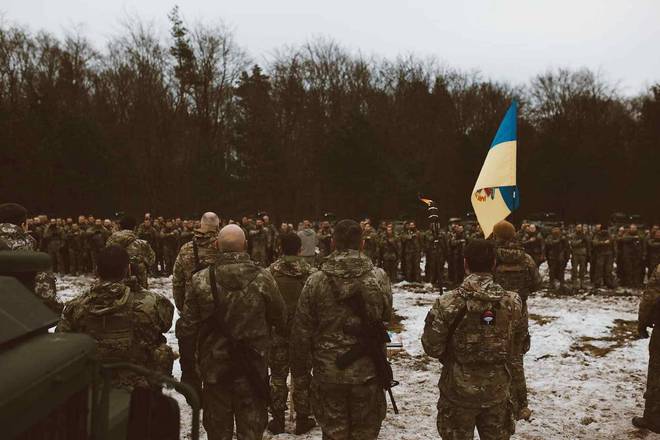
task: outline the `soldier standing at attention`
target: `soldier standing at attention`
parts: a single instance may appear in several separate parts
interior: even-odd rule
[[[609,288],[615,288],[613,276],[613,264],[615,252],[615,242],[606,228],[597,228],[592,241],[592,256],[593,276],[592,283],[594,289],[598,289],[604,284]]]
[[[369,356],[358,357],[342,369],[338,365],[341,358],[360,342],[354,330],[361,326],[390,320],[392,309],[392,295],[389,281],[384,271],[374,266],[370,259],[360,252],[362,232],[359,224],[353,220],[342,220],[336,224],[333,237],[334,251],[322,263],[319,271],[310,276],[300,296],[291,336],[291,368],[294,379],[309,374],[311,363],[313,372],[311,390],[312,406],[317,420],[321,426],[324,439],[343,440],[371,440],[377,438],[386,412],[386,406],[384,390],[378,381],[374,363]],[[364,306],[366,318],[372,322],[364,323],[350,304],[354,301],[360,301]]]
[[[248,231],[248,235],[250,254],[251,258],[262,267],[267,267],[267,262],[268,256],[267,251],[268,247],[269,233],[265,227],[262,219],[257,219],[255,228]]]
[[[213,212],[206,212],[201,218],[199,229],[195,230],[192,240],[183,244],[174,264],[172,282],[174,304],[181,315],[183,311],[186,296],[190,291],[193,275],[214,263],[218,253],[217,242],[220,220],[217,214]],[[180,363],[182,372],[181,380],[201,391],[201,380],[198,373],[195,358],[195,341],[185,337],[181,332],[181,326],[185,324],[183,314],[176,323],[175,332],[179,343]]]
[[[502,286],[505,290],[516,292],[520,296],[522,303],[521,319],[525,337],[522,345],[513,346],[512,373],[512,394],[516,419],[522,419],[529,420],[531,412],[528,406],[527,389],[524,366],[524,355],[529,351],[531,343],[529,331],[527,300],[530,294],[538,289],[541,284],[541,278],[535,262],[531,256],[527,254],[517,240],[514,226],[507,221],[501,221],[494,226],[493,233],[495,237],[496,255],[496,265],[494,271],[494,281]]]
[[[459,285],[463,280],[465,275],[464,264],[464,249],[466,245],[466,239],[463,226],[460,224],[454,224],[452,227],[452,231],[449,237],[449,258],[452,264],[453,269],[450,274],[450,281],[456,285]]]
[[[647,383],[645,398],[645,409],[643,417],[635,417],[632,421],[633,425],[639,428],[647,429],[660,434],[660,263],[650,278],[640,303],[638,322],[638,329],[640,337],[649,338],[647,328],[654,327],[649,345],[649,361]]]
[[[550,287],[553,289],[557,289],[557,283],[560,290],[564,291],[564,275],[566,264],[570,255],[570,248],[567,240],[563,235],[561,229],[558,227],[553,227],[551,234],[546,239],[546,258],[549,268]]]
[[[391,283],[396,283],[398,280],[398,275],[397,271],[401,253],[400,248],[400,244],[398,239],[394,232],[394,228],[392,224],[387,224],[385,232],[380,238],[379,249],[380,266],[384,269],[388,276]]]
[[[328,256],[332,251],[331,247],[332,233],[331,224],[327,221],[322,221],[320,230],[317,233],[317,238],[319,250],[319,257],[324,258]]]
[[[426,318],[422,341],[425,352],[432,357],[440,359],[443,366],[439,383],[440,395],[438,406],[437,427],[441,438],[455,440],[470,440],[474,438],[475,426],[482,440],[507,440],[515,431],[514,411],[511,407],[512,381],[509,369],[514,357],[513,348],[523,344],[525,331],[521,316],[522,306],[519,294],[505,290],[493,280],[491,272],[496,263],[495,250],[492,242],[477,239],[471,240],[465,249],[465,261],[469,274],[458,288],[438,298]]]
[[[180,231],[175,226],[172,221],[168,220],[160,233],[162,243],[164,264],[164,273],[166,277],[172,274],[174,262],[179,248]]]
[[[402,256],[405,262],[404,280],[411,282],[421,282],[421,273],[420,263],[423,246],[423,239],[421,233],[417,230],[415,222],[411,221],[408,225],[407,231],[403,234],[401,238]]]
[[[537,230],[536,225],[530,223],[522,235],[522,243],[526,253],[531,255],[538,267],[545,261],[545,243],[542,235]]]
[[[203,384],[203,395],[204,425],[210,440],[232,440],[235,426],[237,438],[243,440],[261,439],[268,421],[267,407],[269,399],[267,355],[272,341],[272,331],[283,332],[286,324],[286,308],[275,281],[269,272],[252,261],[246,250],[246,239],[243,230],[238,225],[228,225],[220,230],[218,237],[219,253],[215,263],[193,275],[191,290],[186,294],[182,316],[183,322],[179,331],[180,337],[189,338],[197,349],[198,362]]]
[[[308,278],[316,269],[299,256],[301,245],[301,241],[297,234],[290,232],[280,235],[281,246],[283,255],[274,263],[268,269],[275,279],[286,304],[288,318],[286,331],[282,334],[274,334],[269,359],[269,365],[271,372],[271,410],[273,418],[268,425],[269,431],[274,434],[284,433],[286,403],[288,398],[287,380],[290,368],[290,346],[289,335],[294,318],[300,294]],[[296,416],[295,434],[304,434],[317,425],[311,417],[312,412],[309,400],[310,375],[303,375],[295,378],[293,385],[293,399]]]
[[[575,292],[584,289],[584,280],[587,270],[587,262],[589,261],[591,252],[591,244],[581,224],[577,224],[575,230],[574,234],[570,236],[569,241],[571,256],[571,277],[572,287]]]

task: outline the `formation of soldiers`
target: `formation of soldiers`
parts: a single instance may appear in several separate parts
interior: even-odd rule
[[[175,355],[163,336],[172,323],[175,306],[181,314],[176,326],[183,380],[197,389],[203,397],[205,428],[210,439],[259,439],[266,429],[275,434],[284,432],[289,390],[286,379],[291,373],[297,435],[307,432],[319,422],[325,439],[377,439],[386,411],[385,391],[391,384],[391,367],[388,377],[383,322],[389,322],[392,311],[391,281],[399,280],[399,269],[407,281],[421,281],[421,255],[426,256],[426,281],[455,288],[439,297],[427,316],[422,341],[426,353],[443,363],[437,424],[441,438],[470,439],[477,428],[481,438],[510,438],[518,420],[530,418],[523,358],[531,346],[526,298],[542,284],[537,266],[547,260],[552,284],[562,289],[565,266],[571,260],[573,288],[583,288],[585,275],[592,270],[591,281],[614,286],[612,265],[617,261],[617,276],[623,285],[640,286],[649,264],[654,264],[640,308],[639,333],[648,337],[647,328],[659,326],[660,300],[657,253],[660,236],[656,225],[642,235],[634,225],[614,235],[600,227],[554,228],[545,235],[533,225],[524,225],[518,233],[508,221],[497,224],[491,241],[478,231],[453,220],[446,232],[433,223],[428,231],[419,231],[412,221],[397,232],[395,223],[382,223],[376,231],[368,221],[321,222],[316,229],[307,219],[296,227],[283,223],[277,231],[266,217],[225,223],[210,211],[197,222],[157,221],[157,229],[148,214],[139,225],[130,216],[84,228],[86,240],[93,240],[94,234],[108,235],[90,261],[99,279],[90,290],[66,305],[57,331],[85,332],[98,339],[100,359],[124,359],[170,375]],[[0,206],[0,245],[13,250],[44,245],[34,237],[36,222],[21,221],[23,209]],[[659,335],[652,333],[645,414],[632,420],[636,426],[660,433]],[[117,372],[112,385],[139,391],[147,401],[162,395],[143,377]],[[148,290],[148,273],[167,272],[172,272],[174,306],[165,298]],[[40,233],[48,251],[53,251],[57,228],[75,229],[52,219]],[[170,241],[176,250],[159,262],[152,240]],[[67,270],[64,257],[56,270]],[[192,231],[182,238],[185,223]],[[445,263],[449,279],[444,281]]]

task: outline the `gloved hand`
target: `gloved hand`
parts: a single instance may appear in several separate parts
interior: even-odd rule
[[[638,333],[639,339],[645,339],[649,338],[649,334],[647,328],[645,327],[639,326],[638,329]]]

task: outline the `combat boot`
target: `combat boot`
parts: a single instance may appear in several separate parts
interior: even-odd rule
[[[268,423],[267,427],[268,431],[274,434],[282,434],[285,430],[285,418],[284,411],[274,411],[272,420]]]
[[[632,424],[636,427],[642,429],[646,429],[655,433],[660,434],[660,425],[652,423],[647,419],[643,417],[634,417],[632,420]]]
[[[521,409],[518,412],[517,420],[524,420],[529,421],[531,417],[532,413],[532,411],[526,406]]]
[[[316,423],[314,419],[308,416],[298,415],[297,413],[296,417],[296,421],[295,434],[300,435],[304,434],[308,432],[316,426]]]

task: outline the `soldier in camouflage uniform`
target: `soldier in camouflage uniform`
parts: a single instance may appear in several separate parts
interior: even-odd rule
[[[129,278],[129,256],[125,249],[118,246],[110,246],[100,252],[98,258],[98,282],[85,293],[67,303],[56,331],[86,333],[98,340],[98,358],[103,362],[121,361],[130,362],[171,376],[174,357],[172,350],[166,343],[165,333],[170,329],[173,317],[173,305],[164,296],[140,288],[136,282],[127,284],[123,281]],[[125,370],[112,370],[112,386],[131,390],[136,387],[150,388],[147,378]]]
[[[639,287],[643,284],[644,268],[644,243],[643,238],[639,235],[636,224],[631,224],[628,231],[623,237],[620,242],[622,271],[621,269],[621,285],[628,287]]]
[[[160,234],[162,245],[164,266],[163,271],[165,276],[168,276],[172,274],[174,262],[176,258],[179,247],[179,240],[180,234],[178,230],[171,221],[167,221]]]
[[[538,268],[545,260],[545,242],[542,235],[537,230],[536,225],[530,223],[522,235],[522,244],[526,253],[530,255],[534,260]]]
[[[363,250],[364,254],[370,258],[375,265],[378,261],[378,235],[372,227],[368,222],[365,226],[363,233]]]
[[[465,275],[463,259],[464,261],[464,249],[467,242],[463,227],[461,224],[454,224],[449,237],[449,265],[452,269],[449,272],[449,281],[455,284],[461,284]]]
[[[88,229],[86,233],[90,249],[91,259],[93,270],[96,271],[97,265],[97,258],[100,251],[105,247],[107,239],[110,235],[109,231],[103,227],[102,220],[97,218],[92,225]]]
[[[68,254],[69,268],[69,273],[73,275],[78,275],[83,273],[82,257],[84,246],[84,236],[78,224],[72,224],[66,235],[66,245]]]
[[[218,251],[216,242],[220,223],[219,217],[214,212],[207,212],[201,217],[200,228],[194,231],[193,239],[182,246],[174,264],[172,281],[173,295],[176,307],[181,315],[183,311],[186,295],[190,291],[193,274],[215,263]],[[182,372],[181,380],[201,391],[201,379],[197,370],[195,355],[196,348],[194,340],[186,339],[185,335],[181,333],[181,327],[184,323],[184,317],[182,316],[176,323],[175,333],[179,343],[180,363]]]
[[[508,292],[494,282],[490,272],[495,264],[495,253],[492,243],[484,240],[471,240],[465,250],[465,258],[470,273],[459,287],[438,298],[426,318],[422,341],[425,352],[432,357],[440,359],[443,365],[439,382],[440,396],[438,403],[437,427],[441,438],[455,440],[473,440],[475,426],[482,440],[508,440],[515,430],[514,413],[510,403],[512,391],[510,367],[514,357],[513,348],[523,343],[525,331],[521,316],[522,308],[520,297],[514,292]]]
[[[317,239],[319,250],[319,258],[324,258],[328,256],[332,251],[331,240],[332,242],[332,230],[329,221],[322,221],[321,227],[317,233]]]
[[[37,251],[37,244],[34,238],[25,231],[27,212],[23,206],[13,203],[0,204],[0,248],[13,251]],[[46,272],[40,272],[36,274],[34,291],[44,304],[59,315],[62,310],[62,304],[58,301],[56,293],[56,279],[51,270]]]
[[[421,233],[417,230],[415,222],[410,222],[407,229],[400,238],[402,251],[402,257],[405,263],[404,266],[404,280],[411,282],[421,282],[420,265],[421,255],[423,248],[423,238]]]
[[[550,288],[557,289],[557,283],[560,290],[564,290],[564,274],[566,265],[570,255],[570,247],[567,240],[563,235],[561,229],[557,227],[553,227],[551,234],[546,239],[546,258],[549,268]]]
[[[587,236],[584,231],[583,225],[579,224],[575,227],[575,231],[569,238],[569,243],[571,254],[571,279],[573,290],[576,291],[584,289],[584,279],[587,272],[587,263],[590,259],[591,255],[591,244]]]
[[[308,277],[317,270],[300,257],[301,241],[297,234],[290,232],[281,236],[283,256],[274,263],[268,269],[275,279],[286,304],[288,315],[286,332],[282,335],[275,334],[269,357],[269,365],[271,372],[271,410],[273,418],[268,425],[268,430],[274,434],[284,433],[286,403],[288,398],[287,380],[290,368],[289,343],[289,336],[300,294]],[[296,417],[296,434],[302,434],[307,432],[317,424],[310,417],[312,412],[309,400],[310,375],[295,377],[293,384],[293,401]]]
[[[311,391],[312,405],[316,419],[321,426],[324,438],[336,440],[369,440],[377,438],[386,412],[386,405],[384,391],[376,379],[376,373],[372,359],[367,356],[360,357],[342,370],[337,365],[337,359],[353,348],[358,342],[354,329],[360,326],[360,318],[346,302],[354,295],[362,295],[368,318],[374,321],[390,321],[392,309],[392,295],[389,281],[384,271],[373,266],[371,260],[359,251],[362,231],[358,223],[352,220],[342,220],[336,224],[334,232],[335,251],[322,262],[320,270],[309,277],[300,297],[291,335],[291,368],[294,379],[309,375],[310,359],[313,373]]]
[[[151,247],[145,240],[139,239],[133,231],[135,227],[136,223],[135,219],[129,216],[125,216],[120,219],[120,231],[113,233],[107,241],[107,246],[117,245],[125,249],[128,253],[130,258],[132,273],[137,279],[142,288],[148,289],[148,280],[149,268],[153,266],[155,258],[154,250]]]
[[[249,230],[248,235],[250,254],[251,258],[262,267],[267,267],[268,253],[268,248],[269,232],[264,228],[263,220],[257,218],[256,224],[254,229]]]
[[[398,275],[397,270],[401,254],[399,241],[394,232],[393,224],[387,224],[385,233],[381,237],[379,243],[379,251],[380,265],[386,272],[391,283],[396,283],[398,280]]]
[[[191,289],[185,298],[180,335],[193,341],[197,349],[198,362],[203,383],[204,426],[210,440],[232,440],[235,421],[237,438],[246,440],[261,439],[268,421],[267,402],[269,398],[267,389],[268,369],[266,360],[271,341],[272,328],[281,333],[285,330],[286,308],[275,281],[270,273],[253,262],[245,251],[246,243],[245,235],[238,225],[228,225],[221,230],[218,236],[219,255],[215,264],[194,274]],[[245,364],[239,364],[239,359],[230,356],[230,350],[250,353],[249,357],[244,358]]]
[[[446,235],[438,230],[436,233],[430,228],[425,235],[425,248],[426,260],[425,273],[426,281],[431,283],[437,287],[442,287],[444,280],[444,268],[448,254],[448,247]]]
[[[506,221],[501,221],[494,226],[493,233],[495,237],[496,255],[496,263],[494,271],[494,281],[500,285],[506,290],[516,292],[520,296],[522,304],[521,320],[525,338],[522,345],[513,346],[513,357],[511,362],[512,370],[512,393],[515,415],[518,420],[530,418],[531,412],[528,407],[527,389],[524,366],[524,355],[529,351],[531,344],[529,329],[527,301],[529,294],[537,290],[541,284],[541,278],[536,263],[530,255],[526,253],[522,247],[517,241],[514,226]]]
[[[607,229],[602,228],[597,231],[592,240],[592,259],[591,264],[594,266],[592,284],[595,289],[599,288],[604,284],[609,288],[615,288],[613,276],[613,264],[615,252],[615,243]]]
[[[145,214],[145,218],[143,222],[137,228],[135,232],[138,238],[147,242],[150,246],[154,252],[154,260],[152,264],[148,269],[150,273],[155,274],[157,271],[157,263],[155,254],[157,246],[156,238],[157,234],[156,230],[152,224],[150,217]]]
[[[649,345],[649,361],[647,383],[645,398],[645,409],[643,417],[635,417],[632,422],[636,427],[648,429],[660,435],[660,265],[657,265],[653,274],[649,280],[641,300],[639,309],[638,330],[641,338],[649,337],[647,328],[654,327]]]
[[[57,224],[57,219],[51,219],[50,223],[46,228],[43,235],[43,239],[45,240],[47,253],[50,255],[53,267],[53,271],[59,273],[64,273],[64,264],[62,252],[64,245],[64,232],[59,224]]]
[[[181,247],[192,240],[194,236],[194,230],[190,221],[186,220],[183,223],[182,228],[180,232],[179,247],[179,252]]]

